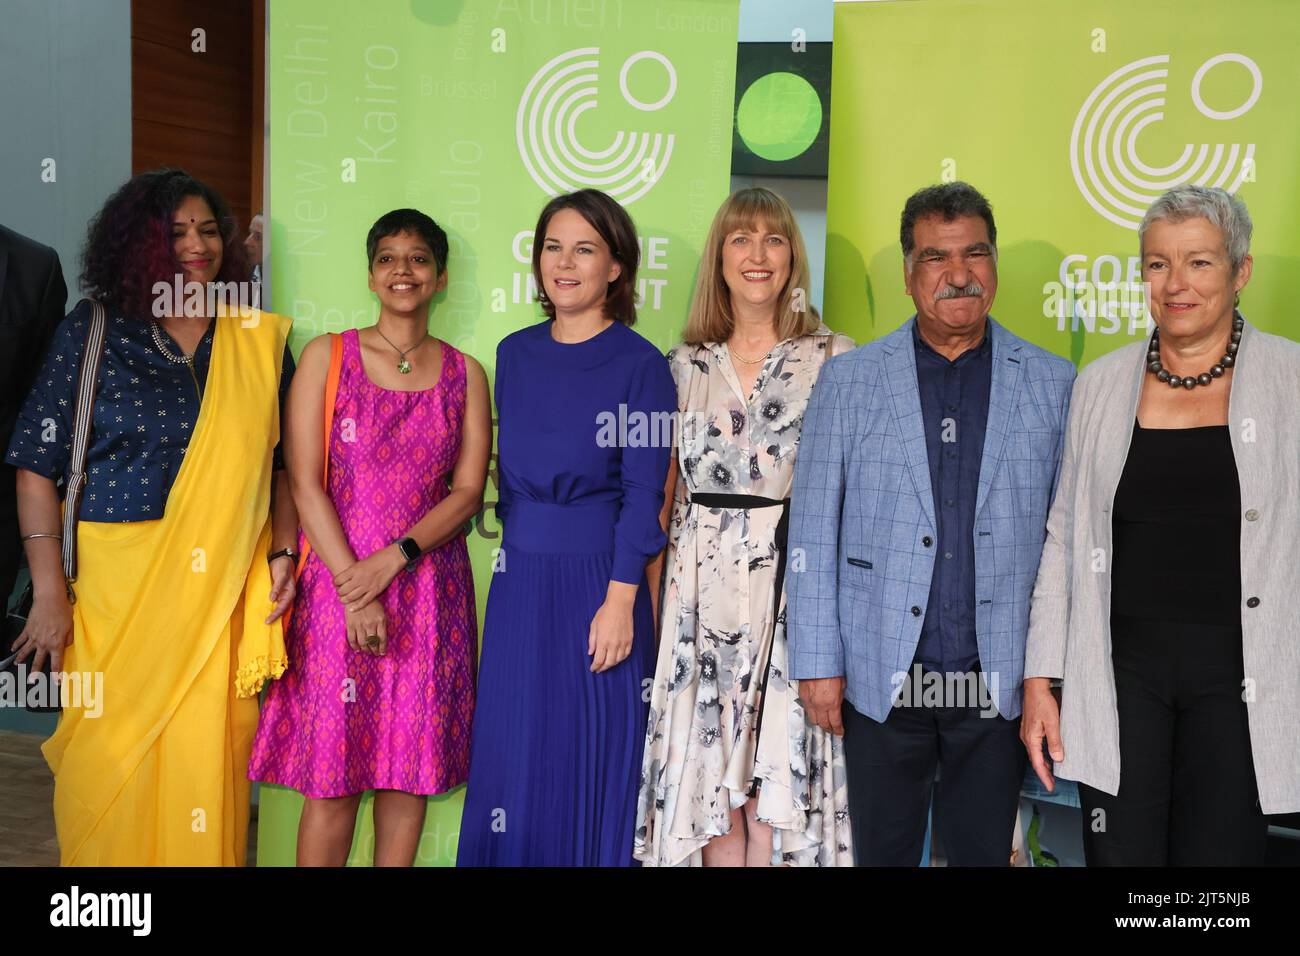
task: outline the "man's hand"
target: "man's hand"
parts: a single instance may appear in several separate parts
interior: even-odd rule
[[[807,679],[799,680],[799,695],[809,719],[821,728],[838,736],[843,736],[842,716],[841,712],[846,681],[844,677],[833,677],[829,678]]]

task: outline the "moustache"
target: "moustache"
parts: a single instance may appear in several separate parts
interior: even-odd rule
[[[978,282],[973,282],[964,287],[949,285],[935,295],[934,302],[964,297],[980,297],[985,293],[983,288]]]

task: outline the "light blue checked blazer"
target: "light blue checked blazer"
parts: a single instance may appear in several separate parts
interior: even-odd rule
[[[937,531],[912,337],[913,317],[894,333],[830,359],[822,369],[803,420],[793,483],[787,577],[789,674],[793,679],[846,676],[846,698],[858,711],[880,722],[886,718],[901,677],[912,665],[928,601],[937,550]],[[1057,478],[1075,369],[1071,363],[1015,336],[989,318],[993,352],[989,410],[978,486],[974,540],[976,568],[976,632],[981,665],[1000,715],[1012,720],[1019,716],[1029,608]]]

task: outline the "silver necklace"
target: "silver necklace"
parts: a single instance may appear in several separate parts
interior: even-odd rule
[[[163,339],[162,330],[157,322],[151,320],[150,324],[153,341],[155,346],[163,357],[172,363],[186,365],[192,368],[194,356],[192,353],[177,356],[168,349]]]
[[[428,338],[428,333],[426,329],[424,336],[413,345],[404,350],[395,345],[376,325],[375,330],[393,349],[399,353],[399,360],[397,366],[397,371],[402,374],[409,374],[412,369],[410,362],[407,360],[406,355],[422,344],[424,340]]]

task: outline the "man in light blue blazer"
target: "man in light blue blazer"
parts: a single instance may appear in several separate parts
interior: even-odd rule
[[[919,863],[933,787],[936,828],[950,865],[1007,865],[1026,756],[1017,734],[1029,606],[1060,461],[1074,366],[1008,332],[989,316],[997,288],[996,228],[990,204],[974,187],[958,182],[923,188],[906,201],[900,229],[906,289],[917,307],[914,318],[886,337],[835,357],[824,366],[805,415],[795,473],[789,535],[790,572],[787,577],[789,668],[812,721],[843,736],[854,844],[858,865],[915,865]]]

